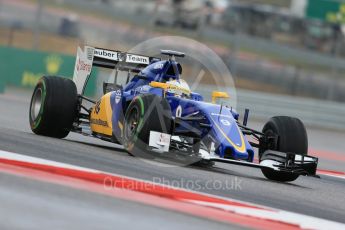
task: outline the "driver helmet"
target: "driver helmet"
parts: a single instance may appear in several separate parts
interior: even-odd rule
[[[191,90],[188,84],[185,80],[182,79],[176,80],[171,79],[167,82],[166,82],[169,86],[167,90],[167,92],[174,94],[175,96],[188,97],[190,96],[191,92]]]

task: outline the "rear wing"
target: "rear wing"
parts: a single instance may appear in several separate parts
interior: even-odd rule
[[[118,51],[102,49],[89,46],[85,46],[83,51],[80,47],[78,47],[75,66],[74,71],[73,80],[77,87],[78,94],[83,95],[88,81],[90,77],[94,66],[103,68],[112,69],[119,71],[126,71],[131,72],[138,73],[144,68],[150,64],[154,60],[160,60],[159,58],[129,53]]]

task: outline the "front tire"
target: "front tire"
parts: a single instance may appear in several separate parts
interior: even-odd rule
[[[35,88],[31,99],[29,117],[30,125],[33,132],[38,135],[47,136],[57,138],[65,138],[69,133],[77,114],[77,109],[78,99],[76,85],[72,80],[60,77],[49,77],[45,76],[40,79]]]
[[[265,148],[260,148],[259,151],[260,162],[262,153],[268,149],[283,152],[300,154],[307,155],[308,151],[308,139],[306,129],[302,121],[297,118],[290,117],[286,116],[277,116],[271,118],[264,126],[262,132],[267,136],[278,136],[278,139],[276,143]],[[290,182],[295,180],[300,176],[295,174],[285,172],[281,172],[270,169],[264,168],[262,172],[266,178],[272,180],[282,182]]]
[[[155,131],[163,133],[170,133],[171,127],[171,118],[172,118],[170,106],[166,99],[153,94],[146,94],[135,97],[128,107],[126,111],[124,125],[123,135],[124,145],[125,149],[131,154],[135,156],[140,156],[146,158],[151,158],[148,150],[149,139],[150,135],[150,131]]]

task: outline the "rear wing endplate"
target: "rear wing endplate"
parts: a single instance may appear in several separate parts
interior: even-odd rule
[[[154,60],[160,60],[159,58],[147,56],[140,55],[118,51],[110,50],[88,46],[85,46],[83,51],[80,47],[78,47],[75,66],[74,71],[73,80],[77,87],[78,94],[83,95],[88,81],[91,74],[93,66],[99,67],[121,71],[125,71],[138,73],[144,68],[150,64]]]

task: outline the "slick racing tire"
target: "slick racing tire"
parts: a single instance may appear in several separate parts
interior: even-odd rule
[[[306,129],[302,121],[297,118],[290,117],[286,116],[277,116],[271,118],[264,126],[262,132],[267,136],[278,136],[278,142],[266,149],[259,148],[259,156],[261,162],[261,156],[263,152],[269,149],[278,151],[283,152],[300,154],[307,155],[308,151],[308,139]],[[281,172],[270,169],[264,168],[262,172],[266,178],[271,180],[283,182],[290,182],[295,180],[300,176],[298,175],[286,172]]]
[[[166,99],[156,95],[152,94],[143,94],[145,95],[140,95],[134,98],[128,107],[125,114],[124,126],[123,135],[123,143],[125,148],[131,155],[146,158],[152,158],[149,149],[149,143],[150,131],[155,131],[163,133],[170,133],[171,127],[171,121],[172,115],[170,106]]]
[[[45,76],[40,79],[35,88],[31,99],[29,115],[30,125],[33,132],[38,135],[47,136],[57,138],[65,138],[69,133],[77,114],[77,109],[78,99],[76,85],[72,80],[60,77]]]

